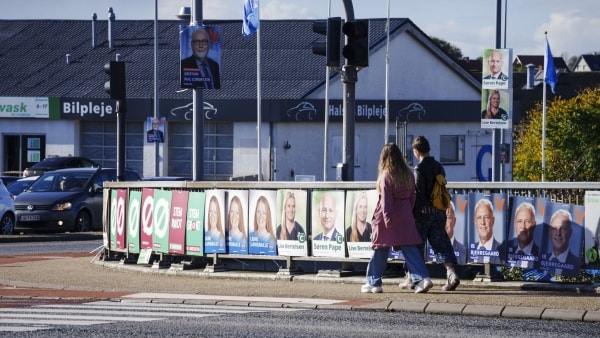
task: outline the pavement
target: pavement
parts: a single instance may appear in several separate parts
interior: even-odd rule
[[[393,275],[384,278],[383,294],[362,294],[359,287],[365,282],[362,274],[339,275],[324,273],[286,274],[274,272],[239,270],[219,270],[175,264],[168,265],[130,263],[124,261],[104,259],[95,252],[80,254],[71,253],[22,256],[0,256],[0,307],[37,302],[82,302],[90,300],[107,299],[123,302],[145,302],[285,307],[312,309],[341,309],[357,311],[381,311],[431,313],[537,319],[600,322],[600,284],[572,284],[529,282],[488,281],[464,279],[455,291],[445,292],[440,289],[446,280],[433,278],[434,286],[428,293],[416,294],[409,290],[402,290],[397,286],[403,278]]]

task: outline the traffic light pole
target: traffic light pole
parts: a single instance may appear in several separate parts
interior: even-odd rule
[[[357,79],[357,67],[349,65],[345,65],[342,67],[343,95],[343,135],[342,139],[343,159],[343,170],[345,170],[345,175],[341,175],[344,181],[354,181],[354,168],[355,130],[355,90]]]
[[[354,181],[354,162],[355,140],[354,136],[355,132],[355,88],[357,80],[357,67],[346,64],[342,68],[341,74],[343,85],[343,135],[342,139],[343,163],[343,172],[345,169],[345,175],[341,174],[344,181]],[[343,0],[347,21],[351,21],[355,20],[352,0]],[[345,37],[347,43],[348,37]]]

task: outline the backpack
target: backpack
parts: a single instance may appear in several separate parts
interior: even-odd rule
[[[444,211],[448,208],[450,203],[451,197],[446,187],[447,182],[445,177],[441,173],[436,175],[431,195],[431,200],[432,204],[435,208],[439,210]]]

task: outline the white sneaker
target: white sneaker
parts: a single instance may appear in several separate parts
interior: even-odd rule
[[[433,283],[430,278],[425,278],[420,281],[417,284],[415,288],[415,293],[424,293],[426,292],[433,287]]]
[[[399,284],[399,288],[402,289],[414,289],[415,287],[415,285],[412,280],[409,273],[407,273],[405,279]]]
[[[445,285],[442,287],[442,291],[452,291],[456,289],[456,288],[460,283],[460,281],[456,274],[457,273],[452,272],[447,276],[447,280]]]
[[[372,286],[368,284],[366,284],[361,286],[361,292],[364,293],[382,293],[383,291],[382,287],[378,286]]]

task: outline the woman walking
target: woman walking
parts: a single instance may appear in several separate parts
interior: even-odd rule
[[[387,261],[391,247],[402,250],[407,268],[415,285],[415,293],[427,292],[433,285],[421,254],[417,246],[423,242],[417,230],[412,210],[414,206],[416,196],[414,176],[404,159],[399,148],[394,143],[387,143],[381,151],[378,169],[377,190],[379,197],[372,221],[372,247],[374,251],[368,264],[366,277],[367,283],[360,288],[362,293],[382,293],[382,278],[387,265]]]

